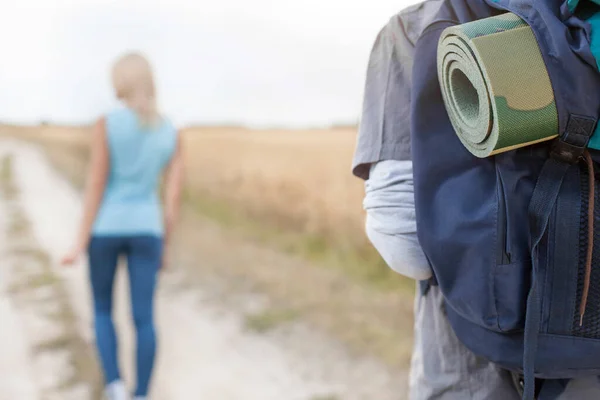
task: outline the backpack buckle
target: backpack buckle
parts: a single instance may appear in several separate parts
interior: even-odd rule
[[[550,154],[552,158],[571,164],[578,162],[581,159],[591,137],[594,132],[596,124],[596,119],[588,117],[571,114],[564,133],[554,140]]]
[[[582,157],[587,145],[585,146],[577,146],[570,143],[566,141],[559,137],[553,143],[550,155],[553,158],[565,162],[569,164],[574,164],[579,161]]]

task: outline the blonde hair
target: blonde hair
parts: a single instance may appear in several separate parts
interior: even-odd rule
[[[159,115],[156,104],[156,94],[154,80],[151,66],[148,60],[142,55],[136,52],[131,52],[121,56],[115,63],[112,70],[112,81],[116,96],[120,100],[135,111],[144,125],[151,125],[158,121]]]

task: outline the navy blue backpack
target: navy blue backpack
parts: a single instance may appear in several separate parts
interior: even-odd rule
[[[584,154],[600,113],[600,74],[589,44],[590,25],[571,14],[564,0],[446,0],[435,18],[416,43],[413,74],[411,122],[417,226],[421,245],[434,271],[435,281],[444,295],[447,315],[458,338],[471,350],[504,368],[524,374],[524,399],[534,399],[536,377],[550,384],[554,380],[600,375],[600,183],[589,156],[586,164]],[[438,81],[436,62],[438,39],[446,27],[507,12],[516,13],[531,26],[537,38],[554,89],[559,118],[559,139],[515,150],[484,159],[473,156],[460,142],[446,113]],[[587,252],[593,248],[591,274],[586,278]],[[600,153],[590,149],[591,158],[600,162]],[[596,188],[590,194],[591,181]]]

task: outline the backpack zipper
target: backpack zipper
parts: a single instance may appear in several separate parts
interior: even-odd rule
[[[588,172],[589,197],[587,215],[588,213],[588,235],[585,267],[584,284],[582,298],[579,307],[579,313],[580,317],[579,326],[582,326],[587,305],[589,292],[591,281],[592,263],[594,239],[595,204],[595,176],[594,163],[587,149],[584,154]]]
[[[508,248],[507,231],[508,224],[507,217],[505,193],[503,183],[498,170],[497,171],[498,195],[497,238],[498,244],[497,265],[503,265],[510,264],[511,260],[510,252]]]

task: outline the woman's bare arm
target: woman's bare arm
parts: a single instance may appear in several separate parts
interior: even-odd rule
[[[63,264],[72,264],[85,250],[89,242],[92,227],[101,204],[106,184],[109,168],[109,155],[104,118],[100,119],[95,126],[92,134],[91,149],[91,161],[86,182],[86,187],[84,201],[83,215],[75,244],[72,250],[63,260]]]
[[[166,174],[165,185],[165,241],[168,242],[175,224],[179,216],[180,207],[184,176],[184,157],[183,150],[182,135],[178,132],[175,152],[167,168]]]

